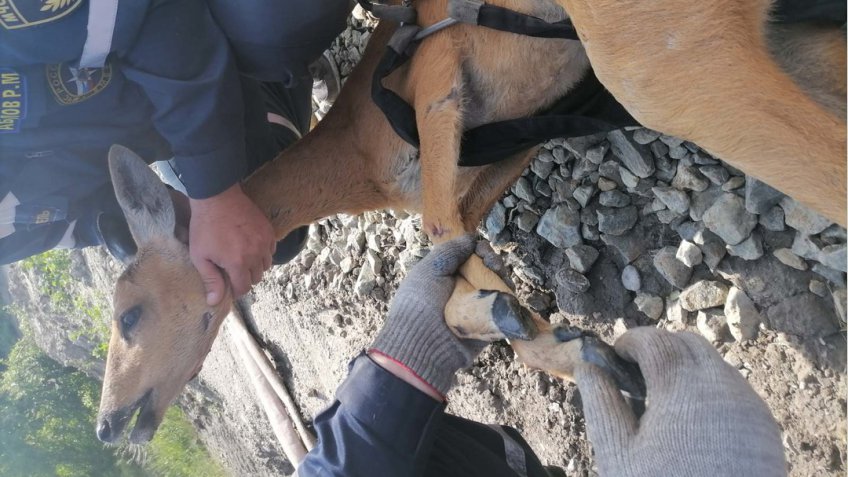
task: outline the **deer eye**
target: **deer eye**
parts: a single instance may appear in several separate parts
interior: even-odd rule
[[[129,335],[140,319],[142,311],[142,306],[138,305],[123,312],[119,317],[122,337],[127,340]]]

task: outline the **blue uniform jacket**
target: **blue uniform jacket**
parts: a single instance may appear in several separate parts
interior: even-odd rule
[[[265,111],[245,111],[243,100],[246,88],[258,88],[256,81],[242,81],[238,67],[264,80],[294,84],[307,73],[306,65],[318,57],[343,27],[350,6],[346,0],[248,0],[237,2],[222,0],[129,0],[119,1],[107,61],[101,69],[78,67],[88,35],[90,3],[86,0],[0,0],[0,202],[0,234],[0,263],[7,263],[55,246],[71,222],[91,224],[99,211],[118,211],[108,174],[107,151],[112,144],[123,144],[150,161],[172,158],[190,197],[200,199],[213,196],[239,181],[247,172],[245,124],[264,120]],[[77,238],[78,247],[97,243],[90,235]],[[233,48],[245,56],[237,62]],[[9,236],[10,223],[16,232]]]
[[[314,424],[318,435],[318,443],[297,469],[297,477],[333,476],[358,477],[413,477],[417,476],[464,477],[548,477],[547,473],[529,446],[514,429],[500,426],[488,426],[445,414],[445,404],[433,399],[386,371],[365,355],[354,360],[348,377],[338,390],[334,404],[315,418]]]

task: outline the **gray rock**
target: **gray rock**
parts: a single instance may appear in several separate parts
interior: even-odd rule
[[[639,234],[634,231],[620,236],[616,236],[603,233],[600,237],[604,244],[613,249],[617,252],[623,264],[628,264],[634,261],[646,251],[648,247],[648,243],[646,239],[643,235]]]
[[[702,192],[692,192],[690,198],[690,205],[689,212],[690,218],[694,221],[703,221],[703,215],[716,201],[723,193],[721,188],[713,186]]]
[[[571,269],[561,269],[556,274],[556,280],[558,284],[573,293],[583,293],[589,290],[590,286],[589,280],[583,274]]]
[[[516,207],[516,206],[519,202],[519,201],[514,195],[510,194],[508,194],[500,201],[502,202],[504,207],[508,209]]]
[[[672,159],[679,160],[686,158],[689,154],[689,150],[681,145],[676,146],[669,146],[669,155]]]
[[[694,163],[699,165],[706,166],[711,166],[718,165],[719,161],[701,152],[694,152],[693,157]]]
[[[532,185],[529,180],[525,177],[520,177],[513,187],[512,189],[514,194],[520,199],[530,204],[535,203],[535,196],[533,190]]]
[[[665,143],[656,141],[650,144],[650,148],[654,158],[658,158],[666,156],[669,152],[669,147]]]
[[[536,175],[542,179],[547,179],[556,165],[551,161],[534,160],[531,164],[531,169],[534,173]]]
[[[724,312],[731,335],[738,341],[746,341],[755,338],[757,333],[757,328],[762,321],[762,317],[756,308],[752,300],[740,289],[736,287],[731,287],[728,293],[727,300],[724,306]]]
[[[661,156],[655,159],[656,170],[655,173],[656,178],[665,182],[671,182],[674,178],[677,172],[677,164],[666,156]]]
[[[819,254],[818,261],[827,267],[844,272],[848,271],[846,265],[846,260],[848,260],[848,256],[846,254],[846,244],[833,245],[828,245],[823,248]]]
[[[723,167],[719,165],[706,165],[699,168],[698,170],[714,184],[720,186],[724,184],[730,177],[728,171]]]
[[[585,185],[576,188],[573,193],[574,197],[581,206],[582,207],[586,207],[589,202],[596,191],[595,187],[591,185]]]
[[[374,276],[378,276],[382,270],[382,260],[377,252],[370,249],[366,251],[366,263],[362,267],[368,267]]]
[[[598,169],[600,176],[616,182],[617,183],[621,181],[620,172],[621,168],[618,162],[611,160],[603,162]]]
[[[539,152],[538,157],[537,155],[536,161],[552,163],[554,162],[554,158],[551,150],[547,149],[543,147]]]
[[[639,178],[632,173],[626,168],[620,168],[619,172],[623,183],[626,187],[631,189],[637,187],[639,182]]]
[[[620,130],[616,130],[609,133],[607,137],[610,143],[613,154],[620,159],[625,166],[635,175],[642,178],[646,178],[653,174],[655,169],[654,160],[649,150],[645,147],[632,141]]]
[[[787,333],[796,335],[806,338],[812,338],[830,335],[838,331],[837,318],[832,308],[828,306],[827,300],[806,291],[796,295],[787,297],[775,305],[768,308],[765,312],[770,328]]]
[[[701,245],[700,248],[703,254],[703,261],[711,270],[715,270],[716,268],[727,253],[726,246],[719,240],[710,240]]]
[[[846,299],[848,299],[848,295],[846,295],[846,288],[841,288],[833,290],[832,295],[834,306],[837,312],[837,317],[840,321],[840,328],[845,328],[846,322],[846,307],[848,307],[848,303],[846,303]]]
[[[763,247],[761,235],[757,232],[753,232],[749,237],[740,243],[735,245],[728,245],[728,254],[739,257],[745,260],[756,260],[763,256]]]
[[[660,211],[656,214],[659,221],[664,224],[669,224],[682,217],[682,215],[675,211],[666,209]]]
[[[658,198],[656,198],[646,205],[643,209],[643,214],[646,215],[658,212],[667,208],[665,204]]]
[[[559,248],[566,248],[583,243],[580,234],[580,218],[579,213],[570,209],[566,206],[558,206],[547,210],[538,223],[536,230],[537,234],[549,241],[550,243]]]
[[[373,272],[372,267],[364,266],[360,270],[360,272],[354,285],[354,293],[360,297],[367,296],[376,287],[376,274]]]
[[[597,211],[598,219],[598,228],[600,232],[612,235],[622,235],[634,226],[638,218],[638,212],[635,206],[630,206],[616,209],[605,207],[599,207]]]
[[[487,236],[492,239],[502,232],[506,225],[506,210],[504,206],[501,202],[496,202],[486,218],[485,224],[485,228]]]
[[[848,240],[848,236],[846,236],[846,229],[836,224],[834,224],[827,228],[820,234],[820,238],[827,244],[833,244],[844,243]]]
[[[781,231],[785,230],[784,211],[780,206],[775,206],[759,216],[759,224],[765,229],[771,231]]]
[[[671,184],[674,187],[681,190],[685,189],[699,192],[707,189],[710,185],[710,181],[705,178],[698,169],[680,163],[677,168],[677,172]]]
[[[701,263],[702,263],[703,257],[701,250],[693,243],[686,240],[682,240],[678,248],[675,256],[680,262],[689,267],[693,267]]]
[[[791,247],[791,251],[797,255],[806,259],[813,260],[818,260],[821,250],[820,246],[816,243],[808,236],[799,231],[796,234]]]
[[[825,266],[817,263],[812,266],[813,273],[814,272],[826,279],[831,283],[844,288],[846,284],[845,275],[844,273]]]
[[[720,282],[708,280],[701,280],[683,290],[680,295],[680,301],[683,308],[689,311],[694,311],[724,305],[728,294],[728,287]]]
[[[634,303],[638,310],[650,318],[654,319],[658,319],[662,316],[664,304],[662,298],[652,295],[639,292],[634,300]]]
[[[672,299],[668,298],[666,302],[666,316],[669,321],[683,325],[687,325],[689,321],[689,312],[682,307],[678,299]]]
[[[683,214],[689,209],[690,203],[689,197],[685,192],[669,187],[653,187],[652,190],[658,199],[664,203],[669,209],[679,214]]]
[[[628,265],[622,270],[621,279],[625,289],[638,292],[641,288],[641,279],[638,270],[632,265]]]
[[[587,273],[598,257],[599,253],[595,248],[588,245],[579,244],[574,246],[567,248],[565,252],[570,264],[571,268],[581,273]]]
[[[697,236],[702,238],[705,228],[701,222],[686,221],[679,224],[674,230],[679,234],[681,238],[690,242],[695,242]]]
[[[539,180],[535,185],[535,191],[538,196],[551,197],[552,193],[552,190],[549,184],[545,181]]]
[[[629,195],[617,190],[611,190],[600,193],[599,202],[602,206],[613,207],[623,207],[631,204],[631,199]]]
[[[703,216],[703,220],[708,229],[716,234],[729,245],[736,245],[749,237],[757,223],[757,216],[745,210],[743,200],[734,194],[724,193],[715,202],[712,206],[707,209]]]
[[[515,223],[518,228],[524,232],[528,232],[532,231],[539,221],[539,217],[536,213],[526,210],[518,215],[515,219]]]
[[[831,225],[830,221],[791,198],[785,197],[779,202],[785,213],[785,220],[787,225],[807,235],[813,235],[821,232]]]
[[[673,286],[679,289],[685,288],[692,274],[692,269],[676,259],[676,251],[675,247],[668,246],[663,248],[654,256],[653,263],[658,272]]]
[[[562,165],[566,163],[568,159],[568,154],[567,156],[566,150],[558,146],[553,149],[552,154],[555,164]]]
[[[661,134],[660,138],[659,138],[661,142],[669,146],[680,146],[683,144],[684,140],[676,137],[667,135]]]
[[[541,293],[536,292],[531,295],[527,300],[527,304],[531,309],[535,311],[540,312],[547,310],[550,306],[551,302],[550,298],[546,295]]]
[[[779,203],[785,196],[784,194],[765,183],[750,176],[746,177],[745,192],[745,202],[746,210],[755,214],[764,214]]]
[[[637,143],[642,145],[646,145],[652,143],[660,137],[660,133],[646,128],[640,128],[633,131],[633,140]]]
[[[728,329],[727,320],[724,314],[719,310],[700,310],[697,315],[696,322],[697,328],[704,338],[713,343],[725,341],[728,334]]]
[[[572,179],[579,181],[584,179],[590,176],[594,172],[598,171],[598,165],[593,163],[587,159],[581,157],[575,164],[572,171]]]
[[[797,269],[802,271],[807,269],[807,265],[805,261],[801,258],[795,254],[789,249],[785,248],[781,248],[773,251],[773,255],[782,263],[793,268]]]
[[[809,291],[821,297],[826,297],[828,292],[827,286],[824,282],[817,280],[811,280],[809,283]]]
[[[739,176],[732,177],[726,182],[722,185],[721,189],[727,192],[735,190],[743,186],[746,182],[744,177]]]
[[[600,240],[600,234],[598,230],[596,225],[589,224],[584,222],[581,227],[581,233],[584,239],[588,241],[595,241]]]
[[[590,161],[595,164],[601,164],[609,149],[609,143],[604,142],[599,145],[591,148],[586,151],[586,159]]]
[[[581,158],[587,157],[586,156],[588,149],[601,143],[606,135],[605,133],[599,133],[593,135],[569,138],[563,142],[566,149],[575,155]]]
[[[608,179],[604,177],[600,177],[598,180],[598,188],[602,191],[611,191],[617,188],[617,184],[615,181]]]

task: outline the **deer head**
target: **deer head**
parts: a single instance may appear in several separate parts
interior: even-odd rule
[[[222,322],[229,311],[231,301],[228,296],[216,307],[207,307],[203,283],[189,256],[188,246],[179,236],[174,205],[168,190],[146,163],[131,151],[121,146],[113,146],[109,153],[109,166],[117,198],[139,250],[117,281],[113,300],[114,312],[111,327],[112,331],[97,423],[97,437],[104,442],[114,442],[119,438],[130,419],[139,411],[130,439],[134,443],[142,443],[150,440],[161,422],[167,408],[188,381],[198,373]]]

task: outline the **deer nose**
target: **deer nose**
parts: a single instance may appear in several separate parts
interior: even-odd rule
[[[99,440],[105,443],[113,443],[114,437],[112,434],[112,430],[108,420],[104,419],[100,419],[97,426],[96,430],[97,436]]]

